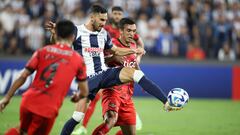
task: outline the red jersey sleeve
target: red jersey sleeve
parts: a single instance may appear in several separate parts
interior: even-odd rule
[[[87,79],[86,70],[86,66],[83,60],[83,57],[82,59],[80,55],[80,63],[78,67],[77,77],[76,75],[76,77],[78,81],[85,81]]]
[[[34,72],[36,70],[39,63],[39,56],[40,50],[36,50],[38,51],[35,51],[31,58],[27,63],[25,66],[25,68],[32,72]]]
[[[138,41],[140,36],[138,35],[140,34],[135,34],[133,38],[135,41]]]

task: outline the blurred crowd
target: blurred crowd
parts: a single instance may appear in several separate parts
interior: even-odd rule
[[[50,20],[54,22],[60,19],[70,19],[76,24],[81,24],[85,22],[89,9],[92,3],[100,3],[109,9],[111,13],[111,7],[116,6],[121,6],[125,11],[125,15],[134,18],[138,28],[138,32],[144,42],[147,54],[151,56],[179,58],[180,57],[188,59],[201,60],[207,59],[234,60],[240,59],[240,4],[239,0],[120,0],[36,0],[0,0],[0,54],[21,55],[31,54],[37,49],[46,44],[49,44],[50,33],[44,29],[44,24]]]

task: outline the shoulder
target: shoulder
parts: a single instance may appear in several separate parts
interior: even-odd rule
[[[85,29],[84,24],[80,25],[75,25],[77,36],[78,37],[82,34],[84,33]]]
[[[72,49],[73,53],[73,58],[78,60],[79,62],[79,60],[83,61],[83,57],[77,52],[73,50]]]
[[[116,38],[112,38],[112,42],[115,43],[119,43],[119,40]]]

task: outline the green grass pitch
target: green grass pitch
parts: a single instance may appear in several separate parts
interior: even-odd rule
[[[236,102],[229,100],[207,99],[190,99],[189,103],[182,111],[174,112],[164,112],[162,109],[162,104],[157,100],[153,98],[136,98],[134,99],[137,110],[143,122],[143,128],[141,131],[137,131],[137,135],[240,135],[240,102]],[[17,125],[19,121],[19,106],[21,98],[19,96],[15,96],[9,105],[0,116],[0,135],[1,135],[9,128]],[[68,98],[66,98],[50,135],[58,135],[65,121],[70,118],[74,109],[74,104],[71,103]],[[99,102],[96,109],[94,114],[89,123],[88,128],[88,134],[90,135],[92,130],[99,124],[102,122],[101,108]],[[113,135],[119,129],[116,127],[108,134]]]

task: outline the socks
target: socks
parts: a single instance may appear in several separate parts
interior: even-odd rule
[[[103,123],[95,129],[92,134],[93,135],[104,135],[108,133],[110,129],[109,128],[107,125],[108,124]]]
[[[12,128],[8,130],[5,134],[6,135],[20,135],[19,131],[15,128]]]
[[[114,135],[123,135],[122,131],[120,130]]]
[[[71,134],[73,131],[75,127],[79,122],[76,121],[72,118],[68,120],[65,124],[62,130],[60,135],[71,135]]]
[[[157,98],[163,103],[165,104],[167,102],[167,98],[164,92],[153,82],[144,75],[142,71],[138,70],[137,69],[134,73],[134,74],[133,78],[135,82],[139,84],[143,89],[153,96]]]
[[[81,121],[84,116],[84,113],[80,112],[76,112],[76,110],[73,114],[72,118],[67,121],[64,126],[61,132],[61,135],[71,135],[71,134],[73,131],[76,125]]]
[[[99,93],[95,96],[94,100],[91,101],[89,105],[89,107],[88,107],[83,120],[82,124],[86,129],[89,120],[91,117],[95,109],[96,103],[99,101],[101,93],[100,95]]]

